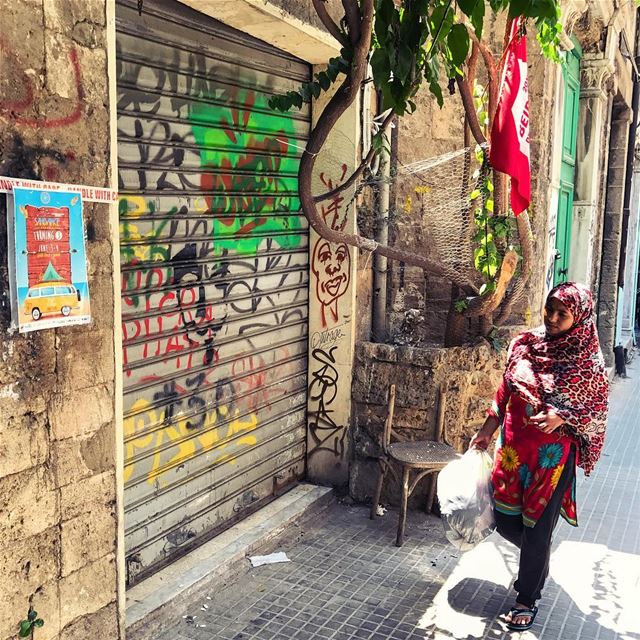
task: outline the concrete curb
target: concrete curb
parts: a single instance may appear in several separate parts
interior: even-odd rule
[[[333,502],[334,498],[332,489],[308,484],[301,484],[263,508],[169,566],[128,590],[126,616],[126,640],[152,640],[168,618],[181,616],[190,602],[200,594],[204,595],[228,574],[246,568],[246,556],[280,535],[290,526],[319,512]]]

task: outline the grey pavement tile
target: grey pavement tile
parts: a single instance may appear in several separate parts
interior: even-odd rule
[[[348,630],[344,629],[337,632],[332,636],[332,640],[350,640],[354,637],[353,634]]]

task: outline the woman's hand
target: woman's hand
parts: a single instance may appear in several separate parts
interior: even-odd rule
[[[564,422],[563,418],[558,415],[553,408],[548,408],[529,418],[529,423],[546,433],[551,433],[561,426]]]
[[[499,424],[497,419],[493,416],[489,416],[482,427],[473,437],[470,442],[469,447],[471,449],[475,449],[486,450],[488,447]]]

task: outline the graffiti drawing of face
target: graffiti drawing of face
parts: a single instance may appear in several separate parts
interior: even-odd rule
[[[312,270],[317,280],[316,289],[316,294],[322,310],[322,324],[326,327],[326,309],[330,311],[334,322],[338,321],[338,300],[347,291],[350,281],[350,254],[347,245],[343,243],[336,245],[321,238],[315,244],[312,261]]]

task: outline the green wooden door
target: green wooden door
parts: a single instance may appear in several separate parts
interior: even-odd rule
[[[580,62],[582,51],[576,42],[576,47],[567,54],[567,58],[563,67],[564,93],[564,104],[560,185],[556,231],[556,253],[554,269],[554,286],[567,280],[570,260],[572,210],[573,206],[576,157],[576,150],[580,89]]]

